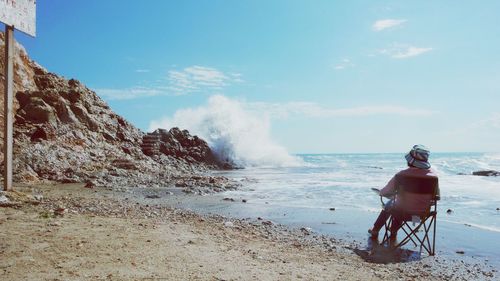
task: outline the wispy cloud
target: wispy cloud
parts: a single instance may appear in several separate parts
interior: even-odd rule
[[[385,55],[389,56],[392,58],[399,59],[403,59],[418,56],[431,51],[434,49],[430,47],[419,47],[413,46],[406,44],[395,43],[394,45],[393,43],[390,47],[383,49],[379,50],[379,53]]]
[[[234,82],[242,82],[241,74],[237,73],[226,74],[214,68],[201,66],[191,66],[180,70],[171,70],[168,74],[169,85],[170,89],[180,95],[203,90],[219,90]]]
[[[103,88],[99,88],[94,90],[98,95],[111,100],[123,100],[140,98],[147,97],[156,96],[166,94],[165,92],[158,88],[138,87],[134,87],[130,88],[121,89]]]
[[[317,118],[338,117],[351,117],[362,116],[385,115],[412,116],[429,116],[435,114],[435,112],[424,109],[418,109],[395,105],[381,105],[365,106],[346,108],[334,108],[326,107],[316,103],[308,102],[269,103],[256,102],[258,103],[247,103],[246,106],[249,110],[257,111],[275,118],[286,118],[293,115]]]
[[[500,112],[495,112],[489,115],[489,117],[474,121],[464,126],[464,125],[460,127],[461,128],[455,131],[457,132],[469,132],[475,130],[495,130],[497,133],[499,128],[500,130]]]
[[[191,66],[180,70],[172,70],[168,71],[167,79],[159,80],[150,83],[151,86],[134,86],[127,88],[98,88],[94,90],[101,96],[111,100],[119,100],[132,99],[155,96],[164,95],[174,96],[207,91],[220,90],[234,83],[239,83],[244,82],[240,73],[225,73],[215,68],[200,66]],[[149,69],[137,69],[136,72],[141,73],[148,73]]]
[[[230,75],[232,82],[240,83],[245,82],[242,77],[243,75],[240,73],[232,73],[228,74]]]
[[[345,58],[338,63],[333,67],[337,70],[342,70],[348,68],[353,67],[356,65],[349,60],[351,59]]]
[[[381,20],[377,20],[377,21],[373,23],[372,28],[373,30],[378,32],[383,30],[399,26],[403,24],[408,21],[405,19],[385,19]]]

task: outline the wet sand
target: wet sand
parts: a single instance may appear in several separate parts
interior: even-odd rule
[[[316,208],[281,206],[273,204],[265,204],[237,195],[233,195],[233,191],[220,194],[216,194],[209,196],[163,196],[155,202],[161,202],[165,201],[168,205],[180,208],[188,208],[200,213],[213,213],[236,218],[254,218],[261,217],[279,223],[298,228],[304,227],[309,228],[318,233],[335,237],[339,240],[362,247],[367,245],[367,229],[371,226],[378,215],[380,210],[369,211],[338,208]],[[438,221],[437,225],[436,250],[438,256],[445,257],[450,260],[463,261],[474,263],[488,264],[492,267],[500,268],[500,246],[497,242],[499,238],[499,233],[478,228],[465,224],[450,223],[449,218],[455,214],[447,214],[445,208],[438,208]],[[138,199],[146,197],[138,195]],[[412,248],[410,244],[404,248]]]
[[[292,229],[264,220],[227,218],[215,215],[201,214],[157,204],[153,198],[143,201],[141,197],[130,193],[117,193],[102,189],[87,189],[80,185],[67,185],[27,187],[16,188],[28,194],[34,193],[44,196],[40,202],[20,195],[13,206],[0,208],[0,255],[0,269],[3,280],[339,280],[493,280],[499,276],[497,271],[481,265],[454,261],[439,257],[427,257],[405,262],[377,263],[367,257],[376,257],[373,252],[333,238],[317,235],[305,229]]]

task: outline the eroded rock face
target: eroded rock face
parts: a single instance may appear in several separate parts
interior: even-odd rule
[[[16,92],[14,102],[15,113],[14,132],[14,180],[18,182],[34,182],[53,181],[66,183],[79,182],[91,182],[98,186],[123,187],[146,186],[174,186],[182,178],[190,188],[195,183],[213,190],[233,188],[234,184],[222,177],[213,180],[198,175],[212,168],[220,168],[219,164],[215,162],[210,150],[204,141],[178,129],[167,131],[155,131],[152,135],[161,139],[157,148],[161,153],[145,154],[141,146],[147,135],[117,114],[94,92],[75,79],[68,80],[48,71],[29,59],[24,51],[18,51],[16,62],[15,88]],[[3,61],[3,52],[0,52],[0,61]],[[3,108],[3,99],[0,99],[0,108]],[[196,180],[190,179],[194,176],[201,177]],[[0,32],[0,42],[4,38]]]

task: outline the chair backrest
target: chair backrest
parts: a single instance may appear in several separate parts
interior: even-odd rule
[[[396,199],[398,202],[398,206],[402,206],[407,214],[424,215],[430,211],[430,207],[436,203],[439,187],[438,178],[434,176],[416,176],[400,174],[396,174],[396,184],[397,194]]]

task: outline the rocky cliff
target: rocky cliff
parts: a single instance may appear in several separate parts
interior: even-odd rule
[[[208,169],[230,168],[230,166],[218,162],[205,141],[177,128],[166,130],[158,130],[149,134],[145,134],[122,117],[118,115],[94,92],[75,79],[68,80],[48,71],[30,59],[22,47],[17,45],[17,55],[15,61],[15,84],[14,163],[14,181],[33,183],[44,181],[52,181],[65,183],[80,182],[91,182],[96,185],[115,187],[120,186],[165,186],[174,185],[185,188],[206,187],[217,190],[235,187],[226,178],[206,176]],[[0,34],[0,66],[1,80],[0,93],[3,93],[3,58],[4,54],[3,34]],[[3,94],[0,100],[0,112],[3,117]],[[2,121],[0,128],[4,129]]]

